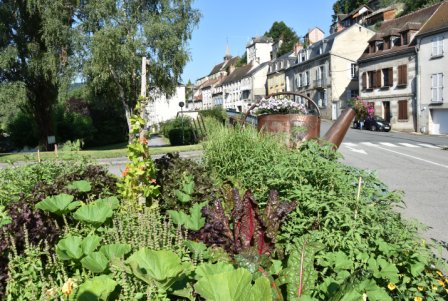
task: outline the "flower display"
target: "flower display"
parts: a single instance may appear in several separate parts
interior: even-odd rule
[[[307,114],[308,110],[306,109],[305,105],[295,102],[291,100],[284,100],[272,98],[267,99],[262,99],[259,103],[254,113],[255,115],[270,114]]]

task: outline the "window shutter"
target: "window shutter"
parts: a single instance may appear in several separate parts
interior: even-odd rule
[[[432,75],[431,76],[431,101],[433,102],[437,101],[437,76],[438,75],[434,74]]]
[[[367,80],[367,76],[366,72],[363,72],[362,77],[362,89],[366,90],[365,89],[367,88],[366,85]]]
[[[393,68],[389,68],[388,71],[388,80],[389,80],[388,84],[389,86],[393,86]]]
[[[437,53],[437,42],[438,42],[436,38],[433,38],[432,41],[432,56],[435,56]]]
[[[407,76],[408,78],[407,69],[407,65],[403,65],[403,84],[405,84],[406,86],[407,82]]]
[[[381,87],[381,70],[377,70],[376,73],[376,86],[374,87]]]

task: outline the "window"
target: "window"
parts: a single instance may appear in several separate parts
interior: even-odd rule
[[[352,63],[351,66],[351,78],[354,79],[358,77],[358,68],[356,64]]]
[[[434,102],[443,102],[443,73],[439,73],[437,74],[433,74],[431,77],[431,96],[432,94],[431,101]]]
[[[381,70],[378,70],[374,71],[369,71],[368,74],[369,79],[368,86],[369,89],[382,87],[381,86]]]
[[[408,32],[406,32],[408,31],[404,32],[401,34],[401,38],[402,42],[401,45],[407,45],[408,43]]]
[[[364,91],[367,87],[367,74],[368,73],[364,72],[362,74],[362,88]]]
[[[384,68],[386,69],[382,69],[383,75],[383,87],[389,87],[393,86],[393,69],[391,68]]]
[[[403,86],[407,85],[407,65],[401,65],[399,66],[398,67],[398,84],[399,86]]]
[[[382,51],[384,48],[384,42],[382,41],[377,41],[375,47],[376,45],[376,51]]]
[[[408,119],[408,101],[406,100],[400,100],[402,101],[398,101],[398,120],[401,121],[407,121]]]
[[[303,86],[308,86],[309,84],[309,71],[306,71],[303,75]]]
[[[400,40],[401,39],[397,36],[393,36],[395,37],[391,37],[391,49],[394,46],[399,46],[401,45]]]
[[[301,87],[302,85],[302,74],[298,74],[300,75],[296,75],[296,85],[297,87]]]
[[[442,56],[443,54],[443,36],[438,36],[432,39],[432,52],[431,56],[434,57]]]

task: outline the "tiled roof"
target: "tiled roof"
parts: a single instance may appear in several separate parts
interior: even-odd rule
[[[212,75],[217,73],[221,70],[224,65],[225,62],[222,62],[222,63],[215,65],[209,74],[210,75]]]
[[[441,4],[439,8],[434,14],[423,26],[418,34],[418,35],[422,35],[431,33],[441,29],[448,28],[448,1],[447,3],[446,1]]]
[[[264,36],[260,36],[262,37],[254,37],[247,43],[246,48],[251,46],[256,43],[273,43],[273,39],[270,37]]]
[[[404,16],[387,21],[382,24],[378,32],[384,33],[392,28],[399,28],[400,30],[409,22],[416,23],[420,23],[422,24],[428,20],[437,9],[440,5],[440,3],[433,5],[419,10]]]
[[[252,64],[248,64],[241,67],[237,68],[224,80],[222,84],[226,84],[234,82],[240,80],[244,77],[245,77],[248,72],[252,69],[253,65]]]
[[[390,35],[391,32],[396,33],[398,28],[398,31],[414,30],[418,30],[426,20],[430,19],[433,14],[437,10],[441,3],[436,4],[419,10],[404,16],[384,22],[381,26],[377,33],[368,42],[379,40],[380,37],[384,37]],[[404,51],[413,47],[412,40],[410,44],[405,45],[392,47],[391,49],[387,49],[375,52],[376,53],[364,53],[359,60],[362,61],[377,57],[394,54]]]

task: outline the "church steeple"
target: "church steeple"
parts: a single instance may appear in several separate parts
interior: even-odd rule
[[[230,53],[230,49],[228,45],[228,43],[227,41],[225,56],[224,55],[224,60],[225,62],[229,61],[232,57]]]

